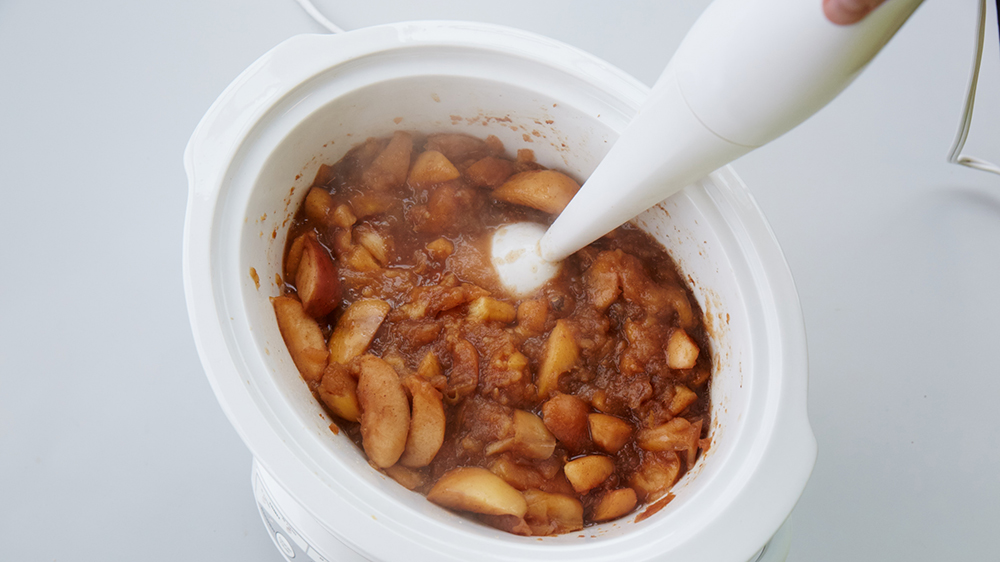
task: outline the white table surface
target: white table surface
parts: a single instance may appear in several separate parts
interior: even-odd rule
[[[290,35],[323,31],[292,0],[56,1],[0,0],[0,285],[0,561],[215,560],[280,561],[258,518],[249,483],[250,454],[227,422],[202,372],[187,321],[181,278],[181,237],[187,191],[181,152],[197,121],[222,89],[260,54]],[[975,1],[929,0],[846,94],[797,130],[734,164],[762,206],[784,250],[799,289],[810,347],[810,414],[820,450],[815,472],[794,514],[791,561],[1000,560],[1000,178],[944,163],[958,120],[972,58]],[[650,84],[706,1],[641,2],[512,0],[497,4],[455,0],[338,2],[318,2],[329,18],[347,29],[405,19],[469,19],[524,27],[587,49]],[[991,14],[991,37],[969,153],[1000,161],[1000,81],[995,16]]]

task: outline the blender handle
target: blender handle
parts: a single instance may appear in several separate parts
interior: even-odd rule
[[[840,93],[898,30],[923,0],[888,0],[858,23],[846,26],[833,24],[824,17],[821,0],[715,0],[693,25],[641,108],[588,180],[539,242],[543,259],[559,261],[701,177],[785,133],[816,112]]]
[[[923,0],[888,0],[861,21],[852,25],[835,25],[825,18],[820,0],[715,0],[691,29],[671,61],[681,92],[693,112],[709,130],[731,142],[753,148],[763,145],[791,129],[823,107],[844,89],[891,38]]]

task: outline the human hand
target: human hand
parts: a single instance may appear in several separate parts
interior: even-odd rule
[[[823,0],[823,10],[828,20],[835,24],[842,25],[848,25],[856,23],[860,21],[878,6],[884,2],[884,0]]]

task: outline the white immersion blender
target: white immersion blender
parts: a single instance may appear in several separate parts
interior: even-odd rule
[[[836,97],[884,46],[923,0],[888,0],[858,23],[844,26],[831,23],[824,14],[821,0],[714,0],[691,28],[652,90],[650,96],[600,164],[548,230],[536,223],[517,223],[500,228],[493,236],[492,259],[501,281],[513,294],[524,295],[533,292],[558,272],[558,262],[705,175],[792,129]]]

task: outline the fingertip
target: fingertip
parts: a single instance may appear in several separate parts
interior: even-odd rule
[[[828,20],[837,25],[851,25],[861,21],[863,19],[880,4],[884,0],[823,0],[822,4],[824,13]]]

